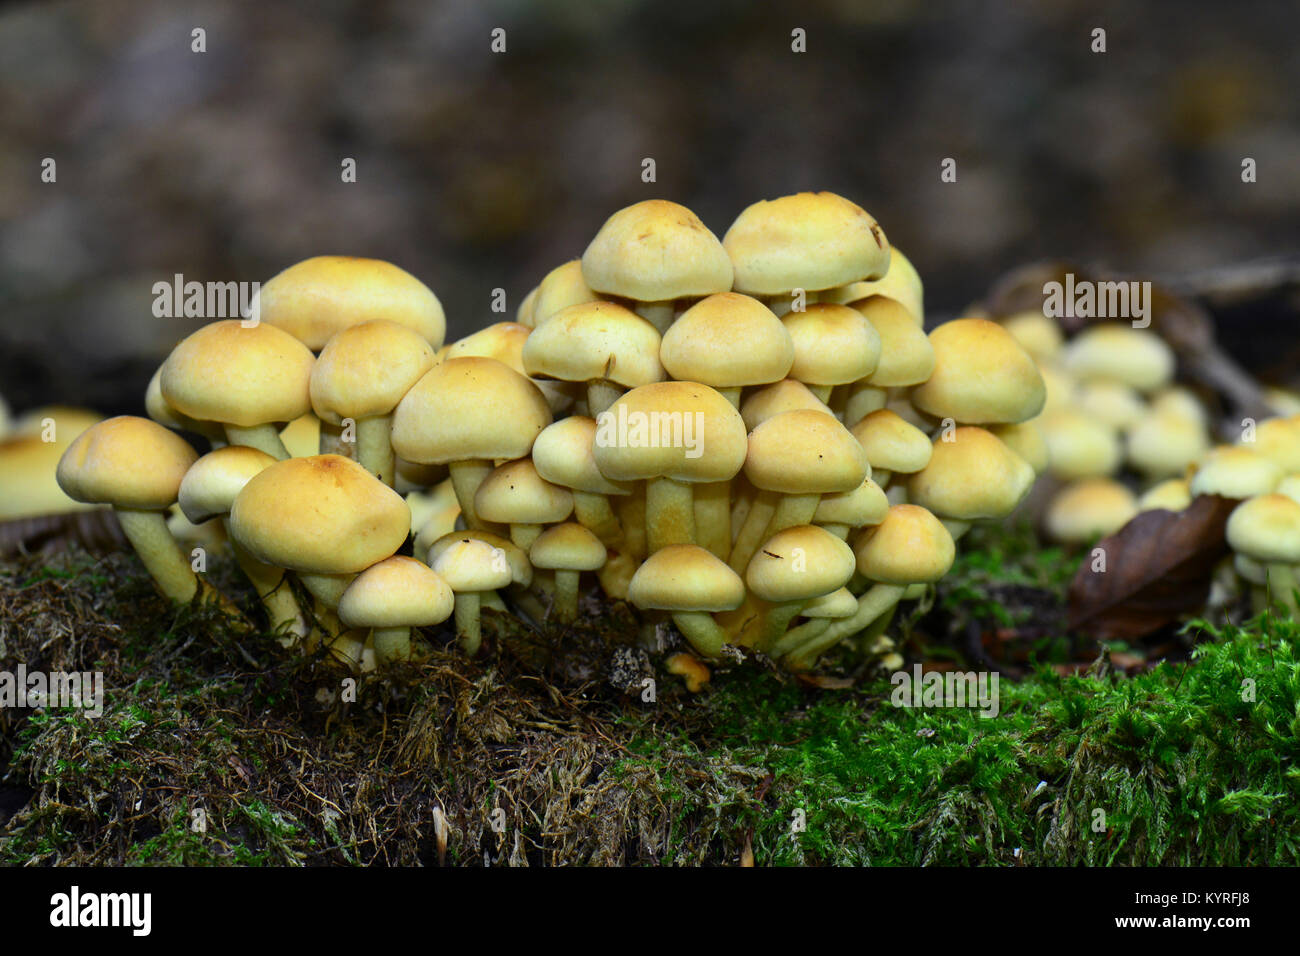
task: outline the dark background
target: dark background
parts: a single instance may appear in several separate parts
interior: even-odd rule
[[[1057,255],[1149,275],[1178,274],[1300,250],[1300,69],[1295,53],[1300,3],[852,2],[823,0],[782,8],[757,3],[539,2],[335,0],[310,4],[83,1],[5,6],[0,20],[0,391],[16,409],[54,400],[138,413],[146,379],[169,348],[198,323],[152,317],[152,284],[180,272],[193,281],[265,280],[297,260],[323,252],[384,257],[415,273],[439,294],[455,336],[501,318],[489,310],[492,288],[506,287],[511,309],[551,266],[578,255],[609,213],[641,198],[667,197],[691,206],[719,236],[747,203],[803,189],[834,189],[867,207],[923,273],[930,316],[951,315],[982,294],[998,273],[1027,260]],[[57,184],[39,182],[43,157],[58,160]],[[1257,159],[1258,183],[1241,183],[1242,157]],[[944,156],[958,160],[957,183],[939,181]],[[1090,52],[1092,28],[1106,28],[1108,53]],[[641,158],[656,159],[658,183],[641,183]],[[340,182],[342,158],[357,159],[358,182]],[[191,29],[207,29],[207,53],[191,53]],[[492,28],[507,30],[507,53],[489,51]],[[792,28],[806,29],[808,53],[791,53]]]

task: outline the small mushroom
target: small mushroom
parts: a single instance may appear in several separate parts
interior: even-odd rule
[[[629,599],[637,608],[668,611],[680,631],[696,652],[707,658],[718,658],[729,635],[712,617],[712,613],[733,610],[740,606],[745,596],[744,582],[727,565],[703,548],[688,544],[674,544],[652,553],[634,575],[629,588]]]
[[[553,570],[555,575],[555,593],[553,607],[557,619],[563,622],[572,621],[577,616],[578,592],[581,571],[597,571],[606,562],[606,549],[596,536],[579,524],[568,522],[549,528],[534,540],[529,550],[530,563],[536,568]]]
[[[410,628],[433,626],[445,620],[453,614],[454,598],[452,590],[442,578],[422,562],[409,557],[395,555],[374,565],[357,575],[343,594],[338,605],[338,616],[346,626],[373,630],[372,639],[377,664],[381,667],[396,661],[408,661],[411,656]]]
[[[465,537],[455,541],[439,554],[432,568],[454,591],[454,611],[458,638],[463,651],[471,657],[478,653],[481,643],[480,609],[483,595],[509,585],[513,576],[503,551],[475,538]]]

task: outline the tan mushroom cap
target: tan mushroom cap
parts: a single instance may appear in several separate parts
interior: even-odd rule
[[[56,471],[63,453],[84,430],[102,420],[102,416],[84,409],[49,407],[36,410],[38,417],[25,416],[16,423],[13,431],[0,445],[0,520],[85,510],[90,504],[73,500],[60,487],[56,479]],[[54,423],[53,442],[42,441],[41,420],[49,417]]]
[[[1114,474],[1119,468],[1124,455],[1119,432],[1100,421],[1083,415],[1073,410],[1062,410],[1042,415],[1038,420],[1048,450],[1049,468],[1052,474],[1064,480],[1070,480]]]
[[[1110,478],[1091,478],[1072,483],[1058,492],[1049,505],[1045,518],[1047,532],[1054,540],[1065,543],[1081,543],[1117,532],[1138,513],[1139,507],[1134,495],[1125,485]]]
[[[810,385],[840,385],[866,378],[874,372],[881,357],[881,336],[863,313],[848,306],[816,302],[800,312],[789,312],[782,319],[793,343],[795,357],[789,376]]]
[[[351,583],[340,598],[337,612],[341,621],[349,627],[370,628],[425,627],[444,622],[454,611],[454,593],[444,579],[422,562],[406,556],[394,555],[362,571]]]
[[[47,424],[53,424],[53,442],[64,447],[71,444],[72,440],[92,426],[104,420],[104,416],[93,410],[76,406],[48,405],[31,409],[19,415],[13,425],[9,438],[36,437],[45,438]]]
[[[912,504],[895,504],[881,523],[862,529],[855,544],[858,571],[872,581],[897,586],[935,582],[947,573],[955,559],[955,546],[951,535],[941,522],[925,508]]]
[[[988,429],[1014,452],[1032,467],[1036,475],[1040,475],[1048,469],[1050,461],[1049,450],[1038,419],[1032,419],[1026,422],[1015,424],[996,425]]]
[[[964,318],[944,323],[931,332],[929,338],[935,354],[935,368],[930,378],[912,390],[910,401],[916,408],[937,418],[951,418],[960,424],[998,424],[1022,422],[1034,417],[1042,410],[1046,397],[1044,381],[1032,357],[998,324],[984,319]]]
[[[528,375],[577,382],[606,380],[631,388],[663,380],[665,376],[660,360],[661,337],[654,325],[623,306],[611,302],[595,301],[571,306],[553,315],[531,333],[524,345],[522,357]]]
[[[1139,511],[1157,510],[1182,511],[1191,505],[1192,498],[1188,481],[1183,478],[1169,478],[1151,487],[1140,496],[1137,503]]]
[[[1178,415],[1209,428],[1209,415],[1203,402],[1191,388],[1178,385],[1172,385],[1161,389],[1151,396],[1150,408],[1153,413]]]
[[[598,570],[605,564],[607,557],[606,547],[590,530],[576,523],[566,522],[547,529],[530,545],[529,558],[534,567],[546,569],[584,571]]]
[[[885,277],[890,264],[889,245],[882,228],[863,208],[831,192],[805,192],[768,201],[758,201],[742,211],[726,233],[722,243],[735,268],[734,290],[753,295],[775,296],[799,288],[811,291],[830,289],[866,279]]]
[[[853,551],[843,540],[815,525],[799,525],[784,530],[770,537],[750,560],[745,573],[746,584],[757,597],[773,603],[807,600],[838,590],[847,583],[855,571],[856,561]]]
[[[406,460],[427,465],[469,460],[509,460],[527,456],[536,437],[552,420],[551,411],[538,387],[524,376],[495,359],[479,357],[450,358],[428,371],[407,393],[394,411],[391,442],[396,453]]]
[[[119,416],[102,421],[85,430],[68,446],[58,464],[56,474],[58,484],[68,496],[77,501],[94,504],[107,504],[126,509],[160,511],[174,505],[184,475],[198,458],[196,451],[181,437],[151,420],[132,416]]]
[[[1283,476],[1283,471],[1273,460],[1245,446],[1221,446],[1212,450],[1203,458],[1189,484],[1192,495],[1215,494],[1225,497],[1243,499],[1272,492]]]
[[[537,288],[537,295],[532,308],[532,326],[540,326],[552,316],[571,306],[594,301],[600,298],[586,283],[583,277],[581,260],[575,259],[560,265],[547,274]]]
[[[588,287],[596,292],[649,302],[704,296],[732,289],[732,265],[721,243],[690,209],[667,200],[648,200],[623,208],[608,218],[586,249],[581,260],[581,273]]]
[[[849,304],[873,295],[879,295],[896,301],[905,308],[917,326],[922,326],[924,322],[924,307],[923,284],[919,274],[908,258],[895,246],[891,244],[888,270],[881,279],[856,281],[823,296],[821,300]]]
[[[533,580],[533,567],[526,552],[507,538],[485,530],[457,530],[445,534],[429,545],[426,555],[428,563],[433,567],[441,554],[458,541],[473,540],[482,542],[501,551],[510,570],[512,581],[527,588]]]
[[[1125,435],[1125,445],[1128,461],[1137,469],[1150,478],[1180,475],[1201,458],[1210,447],[1210,436],[1205,425],[1196,420],[1166,411],[1156,411],[1135,423]]]
[[[1287,472],[1300,471],[1300,416],[1267,419],[1258,423],[1255,430],[1254,450],[1271,459]]]
[[[475,592],[496,590],[508,586],[512,580],[512,574],[508,562],[499,557],[501,550],[480,539],[462,536],[442,550],[433,565],[433,569],[456,592]]]
[[[1300,564],[1300,504],[1286,495],[1271,493],[1256,496],[1244,501],[1233,510],[1226,527],[1227,540],[1233,550],[1263,563]]]
[[[663,477],[691,483],[724,481],[734,477],[744,464],[748,445],[743,419],[733,406],[715,390],[701,383],[668,381],[637,387],[621,396],[599,421],[593,455],[602,474],[614,481],[630,481]],[[625,422],[627,435],[619,435]]]
[[[612,481],[601,474],[596,462],[594,450],[598,425],[594,419],[583,416],[571,416],[552,423],[539,434],[533,445],[532,460],[538,474],[546,481],[581,492],[604,495],[627,495],[633,491],[631,485]]]
[[[1064,337],[1059,324],[1052,318],[1045,315],[1040,311],[1027,311],[1008,316],[1000,322],[1011,336],[1039,363],[1052,362],[1058,359],[1064,347]]]
[[[437,349],[443,344],[446,329],[444,311],[436,295],[425,284],[397,266],[382,260],[340,256],[318,256],[292,265],[262,285],[259,296],[261,321],[286,331],[314,351],[321,349],[332,336],[353,324],[384,318],[412,328]]]
[[[1098,380],[1080,383],[1077,400],[1079,410],[1084,414],[1114,428],[1122,429],[1131,428],[1152,413],[1140,392],[1130,386],[1119,382]]]
[[[930,439],[925,433],[889,409],[880,409],[870,413],[853,426],[851,432],[861,445],[872,468],[905,474],[920,471],[930,461],[932,450]]]
[[[311,411],[310,379],[315,360],[308,348],[285,331],[265,323],[246,328],[237,320],[223,320],[204,326],[179,343],[162,365],[160,384],[163,397],[174,410],[195,419],[245,427],[292,421]]]
[[[179,486],[178,503],[185,516],[195,524],[229,513],[235,498],[250,478],[276,462],[274,457],[260,450],[246,446],[230,445],[212,451],[202,456],[189,468]]]
[[[535,287],[525,295],[516,311],[516,323],[531,329],[535,324],[535,310],[536,300],[539,293],[539,288]]]
[[[743,602],[745,594],[744,582],[733,570],[707,550],[695,545],[678,544],[666,546],[650,556],[635,572],[628,588],[629,599],[637,608],[677,611],[718,612],[736,609]]]
[[[934,442],[931,460],[925,468],[909,477],[907,487],[909,501],[921,506],[941,517],[966,521],[1006,517],[1027,496],[1034,483],[1035,475],[1031,466],[1008,448],[1001,440],[983,428],[966,426],[955,429],[948,441],[941,437]]]
[[[848,618],[854,615],[858,608],[857,598],[846,586],[815,598],[800,610],[800,615],[805,618],[826,619]]]
[[[268,564],[307,573],[336,574],[359,572],[397,552],[410,532],[410,510],[403,498],[356,462],[335,454],[280,460],[250,478],[235,499],[230,514],[230,534],[253,555]]]
[[[522,357],[524,345],[530,334],[530,329],[517,323],[498,322],[479,330],[445,347],[443,358],[482,357],[493,358],[523,374],[524,368]]]
[[[898,387],[915,385],[927,380],[933,372],[935,363],[934,351],[923,329],[904,305],[894,299],[881,295],[873,295],[849,304],[866,318],[877,332],[881,342],[880,355],[876,366],[867,379],[870,384],[880,387]]]
[[[434,350],[425,338],[409,327],[387,320],[375,320],[354,325],[340,331],[327,342],[316,361],[310,376],[311,407],[322,420],[339,425],[344,418],[366,418],[390,414],[403,396],[434,365]]]
[[[828,414],[833,414],[828,406],[815,396],[807,386],[794,379],[788,378],[754,391],[741,403],[741,412],[746,428],[751,431],[764,421],[783,412],[801,409],[818,411]]]
[[[573,511],[573,495],[568,489],[546,481],[538,473],[531,460],[526,458],[505,463],[494,469],[481,483],[475,495],[475,510],[486,521],[508,524],[547,524],[565,520]]]
[[[1062,359],[1065,368],[1080,378],[1119,382],[1144,392],[1153,391],[1169,383],[1174,374],[1175,360],[1172,350],[1156,333],[1124,324],[1104,323],[1091,326],[1080,333],[1065,346]]]
[[[1300,503],[1300,473],[1293,473],[1282,478],[1278,483],[1275,489],[1276,493],[1285,495]]]
[[[850,432],[833,416],[813,410],[795,410],[777,415],[757,426],[750,435],[744,467],[746,476],[755,487],[784,494],[829,494],[855,491],[870,474],[870,466],[862,447]]]
[[[321,421],[314,413],[309,413],[288,423],[280,432],[279,437],[289,455],[293,457],[306,457],[318,453],[320,440]]]
[[[1043,363],[1039,369],[1045,388],[1045,400],[1041,415],[1046,416],[1057,411],[1076,411],[1079,384],[1072,374],[1051,363]]]
[[[889,501],[884,491],[870,478],[865,478],[857,488],[851,491],[824,495],[820,498],[814,516],[815,523],[826,525],[840,524],[855,528],[870,524],[876,524],[883,520],[889,509]]]
[[[660,353],[663,368],[676,380],[698,381],[716,388],[730,388],[764,385],[785,379],[794,362],[794,346],[786,326],[766,305],[746,295],[727,292],[709,296],[685,311],[663,336]]]

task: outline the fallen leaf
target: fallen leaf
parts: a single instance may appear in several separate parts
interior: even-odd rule
[[[1202,495],[1182,512],[1156,510],[1140,513],[1115,534],[1100,541],[1096,547],[1104,550],[1106,571],[1093,571],[1093,557],[1085,558],[1069,589],[1069,627],[1098,640],[1137,639],[1204,607],[1215,566],[1228,552],[1224,531],[1227,519],[1239,501],[1215,495]]]

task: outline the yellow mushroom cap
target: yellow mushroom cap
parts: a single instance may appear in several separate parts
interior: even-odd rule
[[[1158,510],[1167,510],[1176,512],[1184,510],[1191,504],[1192,498],[1188,481],[1183,478],[1169,478],[1151,487],[1138,498],[1137,505],[1139,511]]]
[[[794,410],[776,415],[757,426],[749,436],[747,453],[744,466],[746,477],[758,488],[785,494],[827,494],[854,491],[870,473],[870,466],[862,447],[849,431],[831,415],[813,410]]]
[[[816,397],[802,382],[788,378],[765,387],[756,389],[741,403],[741,414],[746,428],[751,431],[764,421],[783,412],[799,409],[807,409],[832,414],[830,408]]]
[[[661,381],[665,376],[660,360],[661,336],[653,325],[630,310],[612,302],[594,301],[571,306],[553,315],[531,333],[524,344],[522,356],[525,369],[529,375],[578,382],[605,380],[630,388]]]
[[[852,576],[856,567],[856,559],[852,550],[843,540],[815,525],[798,525],[779,532],[767,540],[751,559],[746,569],[745,580],[750,590],[761,599],[776,603],[807,600],[832,592],[844,586]]]
[[[586,283],[583,277],[581,260],[575,259],[560,265],[547,274],[537,288],[532,308],[531,323],[534,327],[541,325],[552,316],[566,308],[583,303],[596,301],[599,297]]]
[[[1174,374],[1175,360],[1171,348],[1155,333],[1123,324],[1105,323],[1091,326],[1080,333],[1065,346],[1062,359],[1065,368],[1080,378],[1119,382],[1144,392],[1151,392],[1169,383]]]
[[[856,489],[846,492],[821,495],[814,516],[814,522],[822,525],[839,524],[855,528],[881,522],[888,513],[889,502],[885,493],[871,478],[866,478]]]
[[[1119,432],[1099,420],[1085,416],[1074,410],[1058,410],[1039,417],[1041,432],[1048,451],[1049,467],[1051,473],[1065,481],[1114,474],[1122,464],[1123,450]]]
[[[605,495],[625,495],[632,493],[632,486],[612,481],[601,474],[596,462],[594,450],[598,424],[594,419],[583,416],[572,416],[556,421],[544,429],[535,440],[532,451],[532,460],[538,474],[548,482],[582,492]]]
[[[1039,311],[1027,311],[1008,316],[1000,322],[1011,336],[1038,362],[1050,362],[1058,358],[1063,348],[1064,338],[1058,322]]]
[[[1053,499],[1046,514],[1045,523],[1049,535],[1055,540],[1065,543],[1080,543],[1116,532],[1138,513],[1138,505],[1131,491],[1121,483],[1108,478],[1090,478],[1070,484],[1060,491]]]
[[[452,590],[443,578],[423,563],[410,557],[394,555],[362,571],[351,583],[340,598],[337,611],[341,621],[349,627],[372,628],[422,627],[435,625],[447,619],[454,609],[454,596]]]
[[[1300,473],[1295,473],[1283,477],[1278,483],[1275,489],[1276,493],[1283,494],[1300,503]]]
[[[1255,430],[1253,449],[1271,459],[1285,471],[1300,471],[1300,415],[1291,417],[1267,419],[1258,423]]]
[[[48,407],[29,414],[15,423],[14,429],[0,445],[0,519],[11,519],[84,510],[91,505],[71,499],[60,487],[56,479],[56,471],[63,453],[84,430],[102,419],[95,413],[80,409]],[[44,430],[41,423],[47,419],[53,425],[52,434]]]
[[[501,550],[479,539],[463,536],[443,549],[434,563],[433,568],[455,592],[471,592],[490,591],[505,587],[511,583],[513,575],[508,563],[502,555]]]
[[[937,418],[950,418],[959,423],[980,424],[1001,424],[1025,421],[1040,414],[1046,399],[1045,384],[1033,359],[1001,325],[984,319],[964,318],[944,323],[931,332],[929,338],[935,354],[935,368],[929,379],[912,390],[910,401],[916,408]]]
[[[967,521],[1005,517],[1026,497],[1035,480],[1034,470],[993,434],[981,428],[966,425],[952,432],[950,441],[941,437],[934,442],[931,460],[922,470],[910,476],[907,484],[908,500],[942,517]]]
[[[573,511],[573,496],[569,490],[544,480],[538,473],[531,460],[526,458],[504,463],[493,470],[481,483],[475,495],[475,510],[486,521],[508,524],[547,524],[565,520]]]
[[[758,201],[742,211],[723,237],[723,245],[735,268],[734,289],[747,294],[773,296],[799,288],[811,291],[836,288],[860,280],[884,277],[890,265],[889,244],[880,226],[863,208],[831,192],[805,192],[768,201]]]
[[[704,296],[732,289],[732,265],[721,243],[690,209],[667,200],[646,200],[617,211],[604,223],[583,254],[580,271],[588,287],[598,292],[648,302]]]
[[[893,299],[880,295],[874,295],[850,304],[866,318],[878,334],[881,344],[879,360],[867,379],[870,384],[880,387],[898,387],[915,385],[927,380],[933,372],[935,361],[934,351],[924,331],[904,305]]]
[[[852,617],[858,608],[857,598],[846,586],[815,598],[801,609],[800,615],[805,618],[831,619]]]
[[[1271,493],[1256,496],[1244,501],[1233,510],[1226,527],[1227,540],[1233,550],[1262,563],[1281,563],[1291,565],[1300,563],[1300,503],[1285,495]]]
[[[607,548],[590,530],[575,522],[566,522],[547,529],[531,544],[528,557],[535,568],[583,571],[594,571],[603,566],[607,558]]]
[[[665,547],[650,556],[636,571],[629,585],[628,598],[637,608],[676,611],[716,612],[736,609],[743,602],[745,594],[744,583],[734,571],[707,550],[695,545],[679,544]]]
[[[352,324],[384,318],[412,328],[437,349],[444,343],[446,318],[438,298],[425,284],[397,266],[382,260],[339,256],[317,256],[292,265],[262,285],[259,297],[261,322],[283,329],[313,351],[321,349],[331,337]]]
[[[1156,411],[1134,424],[1127,433],[1125,443],[1127,457],[1131,464],[1149,478],[1157,478],[1182,474],[1205,454],[1210,445],[1210,436],[1204,424],[1197,420],[1167,411]]]
[[[258,559],[275,566],[315,574],[339,574],[359,572],[398,551],[410,533],[410,510],[403,498],[356,462],[335,454],[280,460],[250,477],[233,502],[230,518],[230,535]]]
[[[1079,411],[1084,414],[1114,428],[1121,429],[1132,427],[1149,414],[1148,406],[1138,391],[1125,383],[1100,380],[1085,382],[1080,385],[1077,399]]]
[[[714,482],[732,479],[744,463],[747,447],[744,423],[736,409],[717,391],[701,383],[668,381],[642,386],[625,393],[598,420],[594,456],[601,473],[615,482],[665,477],[687,482]]]
[[[1243,499],[1272,492],[1283,476],[1282,469],[1271,459],[1244,446],[1219,446],[1211,451],[1203,458],[1189,484],[1192,495],[1215,494],[1225,497]]]
[[[496,359],[521,374],[526,374],[522,358],[523,349],[531,331],[526,327],[517,323],[501,322],[490,325],[446,346],[442,358],[483,357]]]
[[[516,323],[531,329],[535,326],[535,307],[540,288],[536,287],[528,292],[516,310]]]
[[[872,468],[901,473],[911,473],[923,469],[932,456],[932,445],[926,434],[889,409],[880,409],[870,413],[853,426],[851,432],[861,445]]]
[[[434,352],[428,341],[411,328],[386,320],[376,320],[350,326],[334,335],[324,346],[311,372],[310,389],[312,408],[322,420],[339,425],[344,418],[366,418],[390,414],[406,392],[433,366]]]
[[[189,468],[179,486],[178,504],[190,522],[199,523],[221,515],[228,514],[235,498],[250,478],[276,462],[276,458],[260,450],[248,446],[228,445],[203,455]]]
[[[870,580],[890,585],[903,586],[937,581],[947,573],[955,559],[955,547],[952,537],[942,523],[925,508],[912,504],[895,504],[880,524],[863,529],[858,536],[855,547],[858,571]]]
[[[1038,419],[1032,419],[1027,422],[992,426],[989,430],[1033,468],[1036,475],[1041,475],[1049,466],[1049,450]]]
[[[538,387],[529,379],[493,358],[466,357],[446,360],[428,371],[405,395],[394,411],[391,436],[395,453],[409,461],[426,464],[440,464],[474,459],[505,460],[527,456],[537,435],[552,421],[551,411]]]
[[[507,538],[485,530],[459,530],[446,533],[429,545],[426,556],[429,564],[436,567],[436,562],[443,552],[458,542],[469,540],[479,541],[501,552],[510,571],[512,582],[526,587],[531,584],[533,576],[533,568],[526,552]]]
[[[876,369],[881,356],[881,336],[863,313],[848,306],[816,302],[800,312],[789,312],[782,319],[793,343],[794,359],[789,376],[810,385],[837,385],[850,383],[870,376]]]
[[[708,296],[685,311],[663,336],[660,353],[663,366],[674,379],[701,382],[715,388],[727,388],[763,385],[783,380],[790,371],[794,360],[794,346],[786,326],[766,305],[746,295],[728,292]]]
[[[173,409],[191,418],[245,427],[292,421],[311,411],[310,379],[315,359],[307,347],[283,330],[264,323],[245,328],[239,320],[223,320],[204,326],[179,343],[163,363],[160,380],[162,396]]]
[[[120,416],[97,423],[84,431],[68,446],[58,464],[56,474],[58,484],[69,497],[85,503],[108,504],[125,509],[161,511],[174,504],[185,473],[199,456],[183,438],[151,420],[132,416]]]
[[[907,311],[917,326],[924,326],[923,284],[918,272],[908,258],[895,246],[891,245],[888,271],[880,279],[856,281],[831,292],[822,294],[821,300],[846,304],[853,303],[870,296],[882,296],[899,302]]]

